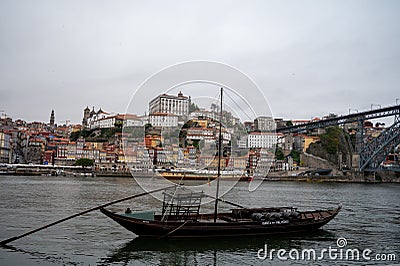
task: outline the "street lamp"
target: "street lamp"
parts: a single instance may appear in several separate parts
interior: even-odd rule
[[[350,114],[352,110],[357,112],[358,113],[359,112],[358,109],[350,108],[349,109],[349,114]]]
[[[382,108],[380,104],[371,104],[371,111],[373,108],[373,106],[378,106],[376,107]]]

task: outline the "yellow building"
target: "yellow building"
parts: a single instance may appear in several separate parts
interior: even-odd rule
[[[308,136],[304,135],[303,137],[304,141],[303,152],[305,152],[310,145],[311,144],[316,142],[320,140],[320,138],[315,136]]]
[[[208,120],[206,119],[193,119],[193,121],[197,123],[199,127],[200,126],[202,128],[207,128],[208,124]]]

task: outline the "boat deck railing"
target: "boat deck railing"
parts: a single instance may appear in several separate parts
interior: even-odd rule
[[[163,193],[164,196],[162,210],[162,221],[171,220],[196,220],[198,219],[201,202],[202,197],[204,196],[204,192],[194,192],[190,190],[180,187],[166,190]]]

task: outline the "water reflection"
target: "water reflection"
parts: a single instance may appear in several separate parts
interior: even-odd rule
[[[101,264],[113,264],[115,263],[127,265],[140,262],[144,263],[166,265],[177,265],[196,264],[199,260],[203,263],[206,259],[208,265],[220,265],[231,262],[228,260],[235,259],[238,264],[242,258],[246,258],[245,264],[249,264],[253,258],[255,264],[257,261],[257,253],[259,249],[263,248],[266,243],[268,247],[277,249],[284,248],[301,248],[306,243],[312,241],[332,242],[336,241],[334,233],[320,229],[312,233],[305,233],[293,235],[287,234],[283,235],[228,238],[181,239],[158,239],[138,237],[127,243],[122,247],[115,250],[108,256],[101,260]]]

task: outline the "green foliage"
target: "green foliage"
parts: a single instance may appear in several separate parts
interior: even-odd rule
[[[117,129],[118,128],[122,129],[123,125],[123,121],[121,120],[117,120],[114,125]]]
[[[276,159],[279,160],[284,160],[285,158],[284,154],[281,148],[277,148],[275,151]]]
[[[290,156],[294,159],[292,160],[298,163],[296,164],[300,164],[300,152],[298,151],[292,150],[290,154]]]
[[[189,107],[189,111],[190,113],[196,111],[196,110],[200,110],[200,109],[195,103],[191,102]]]
[[[349,135],[350,137],[350,141],[354,148],[356,144],[356,134],[351,134]]]
[[[293,126],[293,124],[291,120],[290,120],[286,122],[286,126],[289,127],[289,126]]]
[[[104,128],[100,129],[96,129],[88,130],[84,129],[80,131],[74,132],[70,134],[70,140],[72,141],[76,141],[79,137],[83,137],[86,141],[100,142],[104,142],[109,140],[114,134],[118,132],[122,132],[122,128]]]
[[[79,137],[83,136],[82,137],[86,139],[90,135],[92,134],[93,130],[86,130],[84,129],[80,131],[72,132],[70,135],[70,140],[72,141],[76,141]]]
[[[122,132],[121,128],[102,128],[100,134],[98,137],[102,139],[106,139],[103,141],[106,141],[113,136],[114,136],[115,133],[120,133]]]
[[[150,132],[152,129],[153,128],[151,124],[150,123],[146,123],[145,126],[145,135],[150,134]]]
[[[338,146],[339,148],[341,129],[338,127],[329,127],[326,129],[326,133],[320,136],[320,139],[322,147],[330,154],[336,154],[338,151]]]
[[[132,139],[143,139],[145,135],[145,131],[143,127],[129,127],[131,128],[125,127],[124,129],[124,133],[128,134],[129,138]]]
[[[166,128],[162,133],[163,138],[166,143],[173,144],[177,142],[179,137],[180,129],[178,128]]]
[[[192,143],[192,144],[198,151],[200,148],[200,140],[193,140]]]
[[[81,158],[79,159],[75,162],[76,167],[77,166],[82,166],[83,168],[89,166],[93,166],[94,162],[94,160],[86,158]]]

